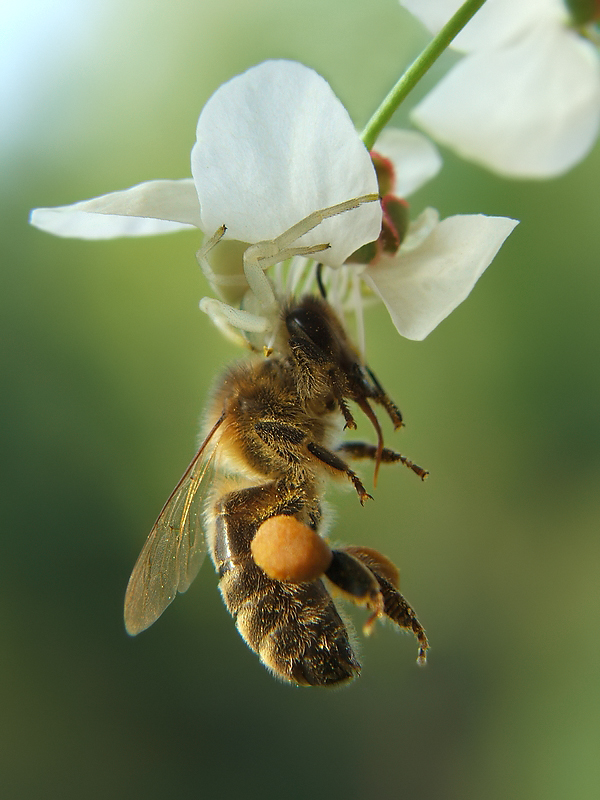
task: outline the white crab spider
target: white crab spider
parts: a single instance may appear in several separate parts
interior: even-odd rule
[[[208,239],[197,253],[197,259],[208,281],[215,286],[247,285],[258,305],[259,313],[243,310],[213,298],[205,297],[200,302],[200,309],[207,313],[216,326],[230,337],[238,341],[242,338],[238,331],[249,333],[266,333],[273,329],[278,315],[279,304],[271,283],[265,274],[267,268],[296,256],[309,256],[330,248],[330,243],[302,246],[291,246],[301,237],[319,225],[323,220],[356,208],[365,203],[379,201],[379,195],[371,193],[313,212],[272,240],[264,240],[248,246],[243,255],[243,265],[244,275],[218,275],[211,268],[206,257],[209,251],[218,243],[225,233],[226,225],[222,226]]]

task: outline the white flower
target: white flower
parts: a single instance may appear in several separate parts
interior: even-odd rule
[[[518,223],[509,218],[480,215],[456,215],[440,221],[435,209],[426,209],[409,231],[408,235],[395,256],[385,256],[365,270],[362,277],[383,300],[399,333],[409,339],[422,340],[466,298],[483,272],[491,262],[504,241]]]
[[[492,261],[504,241],[519,222],[513,219],[480,215],[456,215],[440,221],[438,211],[428,207],[417,219],[409,224],[407,233],[396,253],[384,253],[366,267],[349,264],[343,270],[327,271],[332,303],[341,311],[352,310],[357,313],[359,346],[363,347],[362,338],[361,305],[364,295],[358,282],[363,281],[384,302],[399,333],[409,339],[422,340],[466,298],[483,272]],[[404,198],[410,195],[436,174],[441,165],[441,159],[430,141],[416,132],[389,129],[384,131],[373,150],[392,162],[394,174],[393,194]]]
[[[369,156],[347,112],[324,79],[311,69],[292,61],[267,61],[230,80],[218,89],[205,105],[198,122],[196,143],[192,151],[192,179],[150,181],[131,188],[67,206],[35,209],[30,216],[32,225],[60,236],[95,239],[163,233],[196,226],[210,236],[221,224],[227,227],[225,237],[251,243],[273,238],[315,210],[340,203],[359,196],[378,192],[376,176]],[[354,210],[327,220],[300,239],[302,246],[326,242],[332,246],[321,256],[325,263],[338,266],[355,250],[378,236],[381,224],[381,210],[378,203],[368,203]]]
[[[596,46],[571,27],[568,12],[562,0],[489,0],[454,40],[453,46],[466,54],[413,110],[412,120],[437,140],[455,150],[461,155],[506,176],[528,178],[545,178],[561,174],[583,159],[595,142],[600,124],[600,61]],[[400,0],[401,4],[423,22],[433,33],[437,32],[462,4],[461,0]]]
[[[152,234],[197,227],[210,236],[224,224],[229,244],[215,246],[213,253],[224,252],[221,263],[216,256],[207,272],[222,295],[238,308],[205,297],[202,307],[231,334],[231,326],[259,335],[259,342],[271,342],[278,314],[268,307],[270,287],[257,286],[264,293],[249,291],[241,266],[241,252],[262,256],[270,250],[264,246],[316,211],[379,191],[374,166],[348,115],[324,79],[308,68],[289,61],[268,61],[223,84],[209,100],[200,116],[192,156],[192,179],[153,181],[72,205],[32,211],[31,223],[56,235],[93,239]],[[397,253],[380,255],[376,264],[339,266],[352,254],[380,236],[382,212],[379,202],[366,202],[358,207],[326,218],[284,247],[332,245],[318,254],[319,261],[333,269],[327,270],[328,298],[342,312],[350,308],[357,313],[360,339],[363,296],[361,280],[383,299],[401,335],[421,339],[465,298],[516,222],[508,219],[477,216],[453,217],[440,223],[436,212],[429,208],[412,226]],[[380,137],[375,150],[392,163],[395,195],[407,196],[436,174],[442,163],[435,147],[419,133],[389,130]],[[307,288],[314,277],[314,266],[307,258],[295,257],[287,270],[278,264],[271,272],[278,297]]]

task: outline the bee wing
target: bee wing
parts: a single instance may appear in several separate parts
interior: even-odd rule
[[[209,441],[223,420],[222,416],[210,432],[167,501],[153,527],[133,569],[126,591],[124,614],[126,631],[131,635],[136,635],[154,623],[179,592],[185,592],[196,576],[205,557],[206,545],[202,525],[202,499],[208,482],[204,480],[217,449],[215,445],[208,453]]]

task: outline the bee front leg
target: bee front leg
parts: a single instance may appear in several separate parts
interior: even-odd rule
[[[373,384],[373,388],[368,392],[368,396],[384,408],[393,424],[395,429],[397,429],[403,426],[403,417],[401,411],[388,395],[371,369],[367,366],[365,369]]]
[[[319,370],[326,371],[327,381],[345,421],[345,428],[356,429],[356,423],[344,397],[344,382],[337,368],[331,365],[331,356],[305,335],[290,335],[289,342],[290,349],[299,367],[297,378],[300,395],[309,398],[322,389],[323,375]],[[290,333],[298,330],[297,323],[290,317],[287,322]],[[315,371],[315,364],[321,369]]]

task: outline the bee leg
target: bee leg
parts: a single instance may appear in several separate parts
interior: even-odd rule
[[[251,543],[261,522],[276,514],[301,514],[304,504],[296,501],[297,493],[285,494],[280,483],[275,481],[263,485],[234,491],[220,498],[214,508],[214,522],[209,540],[211,555],[220,578],[219,587],[224,601],[243,639],[266,667],[283,680],[300,685],[330,686],[350,681],[360,673],[360,665],[353,651],[346,627],[321,579],[295,584],[272,579],[256,564],[252,556]]]
[[[336,450],[354,459],[365,459],[376,460],[378,456],[378,447],[369,443],[357,441],[349,441],[341,444]],[[381,463],[401,463],[414,472],[423,480],[429,475],[428,471],[413,462],[406,457],[388,448],[384,447],[381,451],[380,458]]]
[[[402,629],[412,632],[417,639],[419,647],[417,661],[421,665],[425,665],[427,658],[427,652],[429,645],[425,631],[412,608],[401,593],[383,577],[378,576],[384,603],[384,614]]]
[[[344,429],[348,429],[355,430],[357,427],[356,422],[337,384],[336,384],[332,378],[332,385],[337,402],[345,421]]]
[[[374,576],[379,586],[383,601],[383,614],[391,620],[402,629],[412,632],[417,639],[419,646],[417,662],[422,665],[426,663],[426,655],[429,645],[425,631],[413,610],[399,590],[399,573],[394,564],[385,556],[372,548],[362,547],[345,547],[343,551],[361,562]],[[367,622],[364,630],[365,634],[369,634],[379,614],[374,613]]]
[[[325,367],[330,362],[331,357],[305,335],[290,335],[289,342],[290,349],[300,369],[298,375],[298,388],[301,395],[308,398],[315,394],[314,364]],[[327,371],[328,380],[336,401],[345,421],[345,428],[356,429],[357,425],[344,397],[344,381],[340,377],[337,369],[332,368]],[[290,318],[286,321],[291,334],[296,328],[301,334],[302,328],[296,325],[294,319]]]
[[[389,397],[373,372],[369,367],[365,368],[373,384],[374,389],[369,393],[369,397],[384,408],[392,422],[395,430],[403,426],[403,420],[402,413],[393,401]]]
[[[366,489],[358,477],[341,458],[331,451],[313,442],[308,442],[307,448],[317,459],[327,466],[340,472],[345,473],[356,489],[361,505],[364,505],[367,499],[373,499],[371,495],[367,493]]]
[[[359,605],[363,604],[372,611],[376,617],[383,613],[383,599],[378,582],[373,572],[357,558],[345,549],[332,550],[332,561],[325,573],[326,577],[353,602]]]

